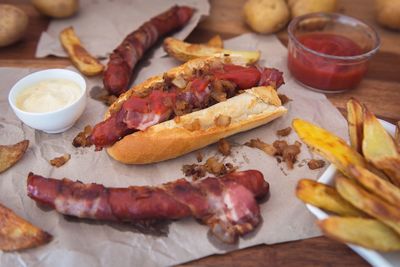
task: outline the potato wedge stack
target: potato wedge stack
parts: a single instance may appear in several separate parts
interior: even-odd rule
[[[296,196],[304,202],[315,206],[335,215],[323,220],[318,221],[318,225],[326,236],[341,242],[349,243],[380,251],[400,251],[400,149],[398,139],[398,124],[395,140],[386,131],[374,115],[366,107],[361,105],[358,101],[351,99],[347,104],[350,145],[340,138],[319,127],[301,119],[293,119],[293,127],[301,139],[313,150],[320,154],[333,164],[340,172],[335,178],[335,186],[331,186],[307,179],[301,179],[298,183],[296,190]]]

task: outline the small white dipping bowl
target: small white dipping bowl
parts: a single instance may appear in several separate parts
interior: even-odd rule
[[[27,125],[35,129],[50,133],[60,133],[65,131],[71,127],[78,119],[82,114],[86,105],[86,83],[84,78],[76,72],[64,69],[50,69],[48,70],[39,71],[28,75],[20,80],[11,88],[8,99],[11,107],[18,118]],[[40,113],[27,112],[20,109],[16,106],[16,99],[20,92],[29,87],[42,81],[43,81],[52,79],[63,79],[72,81],[79,85],[81,93],[78,99],[72,103],[58,110],[50,112]]]

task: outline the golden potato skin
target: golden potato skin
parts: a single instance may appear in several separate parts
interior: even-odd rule
[[[248,0],[244,6],[244,12],[245,20],[252,30],[261,33],[271,33],[276,32],[282,29],[287,23],[290,18],[289,10],[285,0]]]
[[[16,42],[21,39],[24,35],[26,31],[28,24],[29,19],[25,12],[19,8],[12,5],[4,4],[0,4],[0,47],[8,46]]]
[[[32,0],[31,2],[38,11],[44,15],[46,15],[55,18],[64,18],[69,17],[73,15],[78,11],[79,7],[79,0]]]
[[[376,19],[381,25],[392,29],[399,30],[400,30],[400,0],[376,0],[375,3],[375,13]]]
[[[337,9],[337,1],[335,0],[289,0],[288,3],[292,16],[293,17],[295,17],[311,13],[318,12],[335,12]]]

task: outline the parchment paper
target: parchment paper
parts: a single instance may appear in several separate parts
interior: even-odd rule
[[[105,57],[117,47],[127,35],[138,28],[145,22],[149,20],[154,16],[159,14],[167,10],[174,5],[187,5],[195,8],[196,10],[191,19],[185,27],[173,35],[180,39],[186,38],[196,26],[203,16],[208,16],[210,7],[207,0],[116,0],[80,0],[80,8],[77,14],[70,18],[64,19],[53,19],[50,23],[47,31],[42,33],[36,51],[36,57],[45,57],[49,55],[53,55],[61,57],[68,57],[59,43],[59,33],[67,27],[73,26],[77,35],[81,40],[85,48],[93,55],[101,58]],[[154,50],[154,57],[159,57],[166,54],[160,46]]]
[[[163,228],[169,232],[167,236],[156,236],[138,232],[128,225],[90,222],[86,220],[68,219],[54,211],[46,211],[37,207],[33,200],[26,196],[26,178],[29,171],[48,177],[78,179],[86,183],[95,182],[108,186],[157,185],[183,176],[181,169],[182,165],[196,162],[195,153],[161,163],[144,166],[129,166],[121,164],[108,157],[105,151],[95,152],[91,149],[76,149],[71,144],[72,139],[84,126],[101,120],[106,108],[100,103],[90,98],[84,114],[73,128],[62,134],[48,134],[34,130],[21,123],[12,112],[6,100],[9,89],[20,78],[33,71],[32,69],[22,69],[0,68],[0,75],[2,82],[0,86],[0,115],[1,143],[13,143],[25,138],[30,140],[30,147],[21,161],[15,166],[0,176],[0,202],[14,210],[18,214],[52,234],[55,239],[47,245],[19,253],[0,253],[0,266],[162,266],[176,264],[200,258],[211,254],[222,253],[259,244],[270,244],[313,237],[320,235],[314,224],[315,219],[295,196],[294,191],[297,180],[305,177],[315,179],[322,173],[323,169],[311,171],[303,161],[313,157],[304,144],[295,169],[291,171],[287,170],[285,164],[278,164],[275,159],[258,150],[240,145],[252,138],[259,138],[270,143],[277,139],[276,130],[289,126],[293,118],[298,117],[312,121],[342,137],[347,137],[345,120],[333,105],[321,94],[304,89],[292,79],[286,67],[286,50],[274,36],[260,36],[248,34],[225,42],[227,48],[258,49],[262,51],[262,65],[280,68],[284,73],[286,83],[279,91],[288,95],[293,101],[286,105],[289,110],[287,115],[259,128],[232,137],[227,140],[234,144],[233,155],[225,158],[225,162],[231,162],[242,170],[255,169],[262,171],[271,188],[270,198],[267,202],[260,204],[264,223],[253,233],[240,240],[238,244],[233,246],[223,245],[207,235],[208,229],[190,218],[174,222]],[[141,81],[150,75],[158,74],[177,64],[175,60],[168,58],[157,58],[139,72],[136,82]],[[73,156],[68,163],[60,168],[52,168],[47,160],[64,153],[69,153]],[[205,158],[217,154],[215,144],[201,150]],[[95,84],[101,85],[100,79],[88,80],[89,89]],[[292,143],[299,138],[293,133],[284,139]]]

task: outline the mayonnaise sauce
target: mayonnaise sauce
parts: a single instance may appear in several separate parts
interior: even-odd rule
[[[80,86],[76,83],[72,81],[64,79],[48,79],[50,80],[45,80],[32,85],[23,90],[17,95],[16,100],[16,106],[20,109],[27,112],[42,113],[54,111],[61,109],[66,106],[72,103],[79,98],[81,94],[81,90]]]

